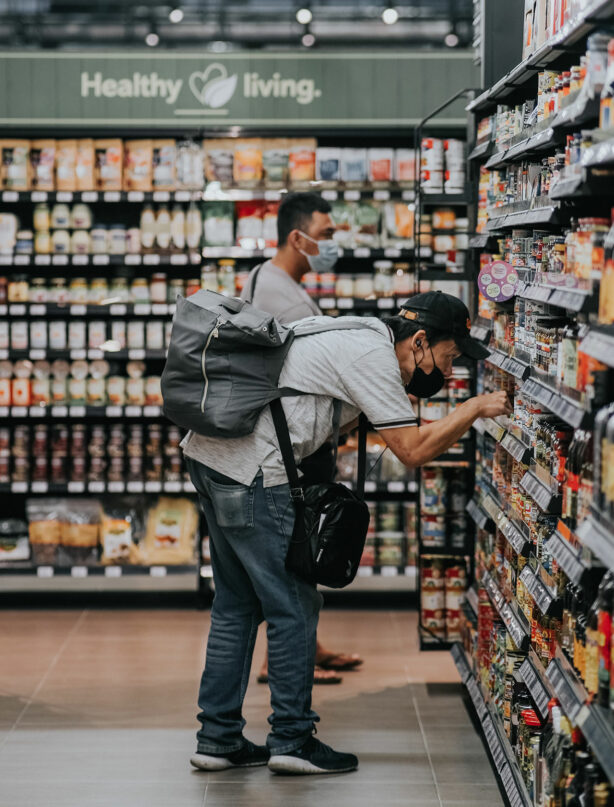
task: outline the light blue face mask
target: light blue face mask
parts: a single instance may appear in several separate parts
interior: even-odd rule
[[[312,271],[318,273],[331,271],[335,265],[339,256],[338,244],[332,239],[328,240],[318,241],[312,238],[303,232],[299,231],[303,236],[317,245],[319,250],[317,255],[311,255],[301,250],[301,252],[307,259],[310,267]]]

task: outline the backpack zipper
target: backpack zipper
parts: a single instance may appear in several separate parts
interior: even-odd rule
[[[210,333],[202,353],[201,360],[201,365],[202,373],[205,383],[203,395],[201,402],[201,411],[204,415],[205,404],[208,391],[209,381],[206,370],[206,354],[211,342],[213,338],[218,338],[219,334],[218,326],[222,323],[222,318],[218,317],[211,333]]]

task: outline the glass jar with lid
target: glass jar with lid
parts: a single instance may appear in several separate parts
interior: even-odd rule
[[[134,278],[131,285],[131,293],[133,304],[141,304],[150,302],[150,294],[148,282],[145,278]]]
[[[118,276],[111,279],[109,293],[110,296],[114,302],[125,303],[130,301],[130,291],[128,285],[127,277]]]
[[[77,255],[88,255],[92,252],[91,245],[91,240],[89,231],[85,230],[76,230],[72,232],[71,241],[71,253]]]
[[[184,283],[182,279],[173,278],[175,279],[171,279],[168,285],[168,293],[167,302],[170,304],[175,304],[178,296],[183,296],[184,292]]]
[[[161,304],[167,302],[167,276],[163,273],[156,273],[152,275],[150,285],[150,297],[152,303]]]
[[[107,278],[94,278],[91,282],[88,298],[90,303],[97,305],[103,304],[109,297],[109,288]]]
[[[104,254],[108,252],[107,228],[101,225],[96,225],[91,231],[91,250],[93,254]]]
[[[29,283],[26,275],[15,275],[9,280],[8,287],[8,303],[27,303],[29,299]]]
[[[30,255],[33,253],[34,245],[34,235],[32,230],[19,230],[16,235],[15,254],[25,254]]]
[[[357,298],[364,299],[371,297],[374,293],[374,279],[372,274],[362,274],[356,276],[354,283],[354,293]]]
[[[71,216],[69,207],[65,204],[58,203],[54,205],[51,214],[51,229],[65,229],[70,227],[71,223]]]
[[[354,297],[354,289],[355,285],[354,276],[349,274],[338,274],[335,286],[335,294],[337,297],[350,298]]]
[[[34,278],[30,281],[29,288],[29,302],[35,304],[45,304],[49,302],[49,294],[47,286],[47,282],[45,278]]]
[[[231,259],[226,259],[218,261],[218,276],[219,292],[224,295],[229,296],[234,296],[236,288],[235,273],[235,261]]]
[[[374,281],[374,288],[375,294],[379,297],[388,297],[393,295],[393,278],[392,273],[393,265],[391,261],[376,261],[374,265],[375,270]]]
[[[50,231],[36,231],[34,244],[35,254],[46,255],[51,254],[51,248],[52,244]]]
[[[88,302],[88,284],[86,279],[77,277],[72,279],[70,283],[69,292],[70,304],[79,304],[86,305]]]
[[[48,231],[51,226],[51,219],[50,210],[47,204],[37,204],[34,209],[33,221],[34,229],[37,231]]]
[[[87,204],[80,203],[73,205],[71,217],[71,227],[74,229],[82,229],[89,230],[92,226],[92,216],[90,207]]]
[[[406,263],[396,263],[393,268],[393,295],[401,297],[408,296],[412,293],[413,287],[413,278],[410,272],[410,265]]]
[[[110,226],[109,235],[108,241],[109,253],[115,255],[122,255],[126,253],[126,229],[124,225],[118,224]]]
[[[71,243],[70,235],[68,231],[69,230],[60,229],[53,231],[52,240],[52,250],[54,254],[69,254]]]
[[[52,278],[50,286],[50,302],[59,305],[69,304],[70,300],[69,289],[65,278]]]
[[[205,290],[218,292],[218,272],[216,264],[212,263],[208,263],[203,266],[201,273],[202,288]]]

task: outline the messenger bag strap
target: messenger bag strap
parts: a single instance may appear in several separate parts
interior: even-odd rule
[[[295,505],[303,505],[304,501],[303,491],[300,484],[298,472],[295,461],[289,432],[286,418],[280,398],[277,398],[270,402],[270,406],[274,425],[290,487],[291,497]]]
[[[366,462],[367,456],[366,447],[368,419],[362,412],[359,418],[358,449],[358,462],[357,485],[356,492],[358,497],[364,499],[366,473]]]
[[[253,302],[256,286],[259,274],[264,264],[260,264],[251,272],[251,277],[250,286],[248,294],[245,299],[248,303],[252,304]]]

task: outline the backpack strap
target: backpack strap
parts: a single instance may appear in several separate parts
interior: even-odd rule
[[[367,455],[366,448],[368,420],[364,413],[361,413],[359,418],[358,449],[357,486],[356,491],[357,495],[360,499],[364,499],[366,474],[366,463]]]
[[[377,333],[383,336],[382,332],[376,327],[366,321],[361,321],[357,319],[350,321],[346,318],[338,318],[328,317],[328,322],[316,322],[314,318],[300,321],[297,328],[296,324],[290,328],[294,332],[295,338],[319,334],[332,331],[345,330],[364,330],[368,329]]]
[[[253,304],[254,295],[259,274],[264,264],[262,263],[257,266],[252,270],[249,288],[249,290],[245,298],[244,298],[247,303]]]

